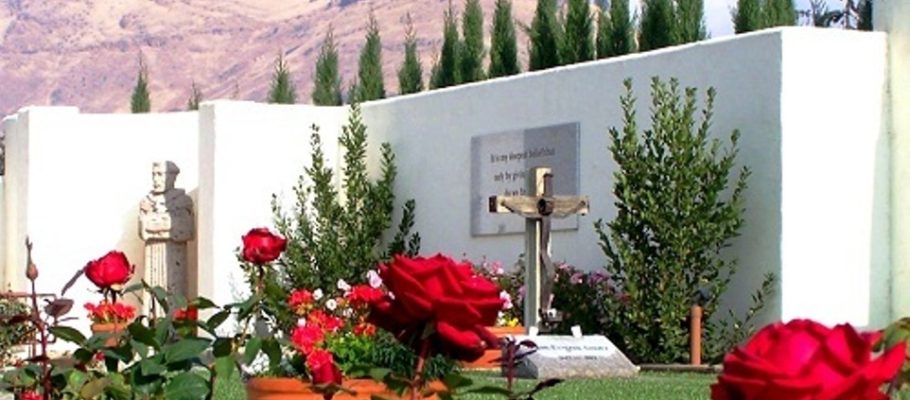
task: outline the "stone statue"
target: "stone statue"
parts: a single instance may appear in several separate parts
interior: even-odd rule
[[[155,162],[152,167],[152,190],[140,201],[139,214],[139,236],[145,243],[145,264],[144,279],[151,287],[160,286],[176,294],[187,296],[187,242],[194,238],[193,200],[183,190],[174,188],[176,178],[181,170],[171,161],[164,162]]]

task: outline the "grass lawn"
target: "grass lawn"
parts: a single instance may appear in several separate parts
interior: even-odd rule
[[[593,379],[569,380],[534,397],[539,400],[555,399],[564,400],[578,399],[619,400],[672,400],[709,399],[709,387],[717,378],[711,374],[673,373],[642,373],[638,378],[622,379]],[[238,379],[219,385],[216,398],[220,400],[242,400],[246,398],[243,385]],[[505,386],[505,379],[480,374],[466,374],[472,378],[486,381],[491,384]],[[531,388],[535,382],[528,380],[516,380],[519,389]],[[473,399],[501,398],[502,397],[477,395],[464,398]]]

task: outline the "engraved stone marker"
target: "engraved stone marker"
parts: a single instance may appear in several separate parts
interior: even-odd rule
[[[517,337],[519,341],[528,339],[537,344],[538,350],[521,360],[515,369],[516,377],[535,379],[568,378],[629,377],[637,375],[639,369],[611,342],[606,337],[598,335],[590,335],[579,338],[571,336],[547,336]]]
[[[495,235],[525,232],[525,227],[522,220],[506,215],[491,214],[487,212],[487,200],[490,195],[527,195],[527,172],[531,167],[549,166],[558,178],[555,183],[554,192],[569,195],[578,194],[579,180],[579,123],[568,123],[556,125],[474,136],[471,141],[472,161],[471,168],[471,235]],[[554,221],[553,230],[578,229],[578,219],[573,217]]]
[[[181,170],[171,161],[154,163],[152,169],[152,189],[140,203],[139,218],[139,236],[145,243],[145,267],[144,280],[153,287],[160,286],[176,294],[187,296],[187,241],[192,240],[194,236],[193,202],[183,189],[174,188],[176,178]]]

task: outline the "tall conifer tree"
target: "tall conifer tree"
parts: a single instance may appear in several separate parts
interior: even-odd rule
[[[336,106],[342,104],[341,83],[338,68],[338,56],[337,47],[334,41],[333,29],[330,27],[324,39],[316,65],[314,79],[314,89],[312,95],[313,104],[325,106]]]
[[[609,30],[609,35],[607,43],[605,45],[607,53],[606,56],[611,57],[629,54],[635,51],[634,29],[628,1],[619,0],[615,0],[610,3]]]
[[[285,104],[294,104],[296,101],[296,90],[292,81],[290,71],[286,61],[283,57],[283,53],[279,53],[278,57],[275,62],[274,70],[268,98],[268,103]]]
[[[150,112],[151,106],[150,96],[148,88],[148,70],[143,57],[140,53],[139,60],[139,70],[136,84],[132,93],[131,100],[131,113],[146,113]]]
[[[596,58],[601,59],[609,57],[610,49],[610,35],[611,23],[609,14],[607,9],[599,8],[597,14],[597,25],[595,39]]]
[[[797,21],[797,15],[793,0],[768,0],[764,7],[764,27],[791,26],[796,25]]]
[[[407,13],[407,19],[405,49],[405,57],[402,65],[398,72],[399,90],[402,95],[420,92],[424,90],[423,77],[423,69],[417,51],[417,42],[416,35],[410,13]]]
[[[367,29],[366,42],[360,54],[358,73],[358,82],[355,97],[357,102],[363,102],[385,98],[385,91],[382,72],[381,41],[378,22],[371,11]]]
[[[534,18],[533,18],[529,34],[530,38],[529,59],[529,70],[533,71],[547,69],[560,65],[559,49],[560,33],[560,26],[556,14],[556,5],[555,0],[538,0]]]
[[[646,51],[671,46],[678,43],[678,33],[676,21],[676,14],[672,0],[643,0],[639,44],[641,50]]]
[[[463,41],[461,46],[460,63],[460,73],[461,83],[467,83],[482,80],[484,79],[483,62],[485,55],[483,27],[483,11],[479,0],[466,0],[465,7],[462,19],[462,27]]]
[[[203,95],[201,91],[197,85],[194,80],[191,85],[191,94],[188,100],[187,105],[187,109],[190,111],[197,111],[201,102],[203,101]]]
[[[511,0],[496,0],[493,21],[493,29],[491,35],[490,65],[488,74],[490,78],[513,75],[520,72],[517,53],[517,44],[511,8],[512,10]]]
[[[589,5],[588,0],[568,0],[568,9],[566,16],[562,45],[561,64],[565,65],[592,60],[595,56],[593,29],[593,20]]]
[[[704,0],[677,0],[678,28],[679,26],[678,39],[678,43],[688,43],[703,40],[707,37],[704,21]]]
[[[452,6],[450,1],[448,10],[445,13],[444,31],[443,42],[439,57],[434,66],[431,82],[431,88],[442,88],[457,85],[460,81],[460,76],[459,66],[460,54],[457,23]]]
[[[763,25],[763,12],[762,12],[760,0],[738,0],[736,8],[733,15],[734,29],[736,33],[745,33],[761,29]]]

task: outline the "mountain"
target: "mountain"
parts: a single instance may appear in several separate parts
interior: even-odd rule
[[[419,40],[419,49],[425,73],[429,72],[442,41],[443,14],[449,3],[443,0],[391,1],[386,0],[0,0],[0,115],[7,115],[26,105],[76,105],[84,112],[128,112],[131,92],[136,80],[140,53],[148,67],[153,112],[185,109],[192,82],[196,82],[206,99],[227,98],[264,101],[277,55],[282,51],[289,63],[298,92],[299,102],[309,103],[316,58],[325,33],[333,26],[340,57],[340,70],[345,91],[356,75],[358,54],[364,40],[369,12],[373,9],[380,26],[387,93],[397,93],[397,70],[402,62],[406,13],[411,14]],[[537,0],[513,0],[513,16],[518,24],[530,24]],[[488,44],[494,0],[483,0],[486,38]],[[524,63],[527,38],[520,26],[516,26],[522,51],[519,57]],[[452,3],[459,15],[464,6],[460,0]]]

